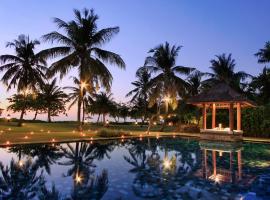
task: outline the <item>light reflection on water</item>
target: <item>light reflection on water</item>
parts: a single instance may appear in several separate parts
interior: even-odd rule
[[[218,199],[223,198],[232,199],[247,195],[249,191],[256,192],[258,197],[268,200],[270,191],[270,164],[269,145],[248,143],[240,144],[208,142],[176,138],[155,138],[149,139],[145,138],[141,141],[137,139],[121,141],[115,140],[95,142],[91,144],[87,142],[82,142],[59,144],[53,146],[49,144],[37,145],[20,145],[7,148],[0,148],[1,167],[0,180],[0,199],[111,199]]]

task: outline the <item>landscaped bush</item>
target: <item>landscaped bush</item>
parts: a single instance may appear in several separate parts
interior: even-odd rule
[[[99,137],[117,137],[126,136],[130,136],[130,133],[118,130],[106,129],[105,128],[103,129],[98,130],[97,135]]]
[[[262,106],[255,108],[248,109],[244,109],[242,115],[242,127],[245,136],[258,137],[270,137],[270,107],[269,105],[267,106]]]

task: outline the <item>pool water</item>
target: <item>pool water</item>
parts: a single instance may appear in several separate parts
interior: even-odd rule
[[[270,199],[270,145],[257,143],[224,143],[201,141],[179,138],[146,138],[136,139],[65,143],[59,144],[25,145],[19,145],[0,149],[0,199],[85,199],[123,200],[140,199],[204,199],[208,200],[215,199]]]

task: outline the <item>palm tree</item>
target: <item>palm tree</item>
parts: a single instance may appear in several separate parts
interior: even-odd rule
[[[135,88],[129,92],[126,96],[127,97],[133,95],[131,102],[134,102],[136,99],[141,98],[147,101],[150,88],[150,86],[151,74],[147,68],[142,67],[138,69],[136,73],[136,77],[138,80],[131,83]]]
[[[93,113],[97,114],[100,116],[102,113],[103,117],[103,123],[105,127],[106,125],[106,115],[110,113],[114,108],[115,104],[112,97],[112,93],[109,93],[101,92],[98,94],[93,94],[93,99],[94,99],[91,104],[88,108],[89,111]]]
[[[59,86],[56,85],[56,78],[50,83],[46,83],[46,84],[42,86],[41,98],[43,103],[43,105],[47,111],[48,117],[48,122],[51,122],[51,116],[54,115],[55,115],[61,112],[65,112],[65,101],[67,97],[67,96],[62,90]]]
[[[64,87],[64,89],[68,89],[72,91],[73,92],[69,93],[67,100],[67,102],[72,101],[69,107],[69,109],[76,103],[78,103],[78,109],[81,109],[81,103],[82,105],[82,111],[83,117],[82,115],[83,122],[85,118],[85,111],[86,105],[87,105],[89,100],[89,96],[86,95],[87,93],[92,94],[94,93],[94,89],[91,84],[88,84],[89,82],[90,81],[82,82],[78,79],[79,78],[73,77],[73,81],[75,85],[76,86]],[[78,128],[81,129],[81,127]]]
[[[266,41],[264,48],[259,50],[260,51],[256,53],[255,56],[258,57],[258,62],[261,63],[265,63],[270,62],[270,41],[268,41],[267,43]]]
[[[46,65],[47,51],[42,51],[35,53],[35,47],[41,43],[37,40],[30,40],[29,36],[21,35],[17,39],[12,42],[7,43],[6,47],[11,47],[15,49],[15,55],[6,54],[0,56],[0,61],[3,65],[0,66],[0,72],[6,71],[2,78],[2,82],[7,85],[7,90],[9,90],[13,87],[17,86],[17,91],[19,92],[24,91],[24,93],[29,93],[25,91],[31,91],[35,92],[44,82],[45,75],[44,74],[47,70]],[[22,109],[20,119],[18,124],[20,127],[25,113],[25,109]]]
[[[176,65],[176,60],[179,52],[182,46],[174,46],[176,45],[171,46],[167,41],[165,44],[162,44],[149,51],[152,55],[146,58],[145,63],[145,67],[152,73],[157,73],[157,75],[152,79],[150,84],[153,88],[151,92],[150,105],[152,105],[157,101],[155,100],[159,98],[166,101],[168,98],[172,108],[176,108],[177,104],[177,96],[181,96],[183,92],[190,86],[184,79],[176,75],[187,75],[195,69],[193,68]]]
[[[167,117],[169,106],[174,110],[177,106],[177,97],[182,96],[188,88],[189,84],[183,79],[176,75],[187,75],[195,69],[193,68],[176,65],[176,60],[179,52],[182,46],[174,46],[176,45],[171,46],[167,41],[165,44],[162,44],[149,51],[152,55],[146,58],[145,63],[145,67],[152,73],[157,73],[157,75],[151,80],[150,84],[152,89],[150,93],[149,106],[156,104],[158,108],[161,103],[165,103],[165,119],[168,118]],[[158,117],[160,110],[159,108],[156,116],[152,116],[150,120],[149,126],[147,131],[148,133],[153,122],[154,118]],[[162,127],[160,131],[163,131],[165,124],[165,120]]]
[[[131,98],[131,103],[137,105],[138,101],[141,105],[142,104],[144,116],[143,121],[145,120],[146,114],[147,112],[149,95],[151,87],[150,88],[151,74],[147,68],[142,67],[137,70],[136,75],[137,81],[132,82],[132,85],[136,87],[125,96],[128,97],[132,95],[133,95],[132,100]]]
[[[63,30],[65,34],[55,31],[47,34],[43,36],[43,40],[60,43],[63,46],[55,47],[48,50],[51,52],[51,57],[62,56],[62,58],[51,65],[48,75],[52,76],[57,73],[60,73],[60,78],[66,75],[71,68],[77,68],[79,73],[79,81],[84,82],[90,79],[90,84],[103,86],[108,90],[110,89],[112,78],[111,74],[103,62],[113,64],[114,64],[121,68],[125,68],[125,64],[120,55],[113,52],[102,49],[100,47],[111,40],[113,36],[119,32],[119,27],[115,27],[98,30],[97,25],[98,16],[94,12],[94,10],[85,9],[81,11],[75,9],[74,12],[75,16],[75,20],[73,20],[66,22],[58,18],[54,18],[54,22],[57,24],[58,28]],[[78,98],[78,112],[77,119],[80,124],[82,98]]]
[[[187,80],[190,86],[189,88],[188,95],[194,96],[200,93],[203,90],[202,79],[204,75],[205,77],[206,73],[203,73],[197,70],[196,70],[188,76]]]
[[[250,85],[251,85],[251,87],[255,89],[255,91],[259,92],[258,97],[260,99],[261,103],[266,104],[270,102],[270,68],[264,67],[261,73],[256,77],[254,77]]]
[[[213,72],[212,74],[210,73],[207,74],[212,77],[204,81],[205,86],[206,85],[210,85],[210,86],[219,82],[224,82],[232,87],[240,92],[243,85],[242,81],[244,81],[248,78],[251,78],[252,76],[248,74],[243,71],[235,72],[235,66],[236,64],[234,58],[233,60],[230,53],[227,57],[225,53],[220,55],[216,55],[216,59],[212,59],[210,68]]]

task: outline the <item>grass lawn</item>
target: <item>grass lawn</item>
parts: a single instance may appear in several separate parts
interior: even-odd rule
[[[10,144],[19,143],[30,143],[45,142],[49,142],[56,141],[54,142],[66,141],[79,140],[90,139],[91,137],[96,138],[96,131],[105,127],[94,124],[85,124],[83,127],[83,132],[77,131],[77,122],[68,122],[46,123],[24,123],[22,127],[17,127],[17,123],[13,122],[0,122],[0,145],[4,145],[7,144],[7,140]],[[108,129],[118,130],[122,132],[131,132],[132,136],[138,136],[145,133],[147,129],[147,126],[133,125],[109,125]],[[172,127],[166,127],[164,132],[158,135],[171,135],[174,128]],[[158,125],[152,128],[151,131],[160,131],[160,126]],[[156,133],[152,133],[151,135],[156,135]]]
[[[0,122],[0,145],[7,145],[7,141],[11,144],[26,143],[35,143],[58,142],[63,142],[79,140],[101,139],[106,139],[97,136],[97,131],[104,128],[103,126],[95,124],[85,124],[83,127],[83,132],[77,131],[77,122],[66,122],[44,123],[26,123],[21,127],[17,127],[17,123],[13,122]],[[112,124],[105,128],[111,130],[116,130],[123,133],[124,132],[131,133],[131,136],[137,137],[142,135],[143,136],[149,136],[146,134],[147,126],[133,125],[112,125]],[[177,133],[173,132],[175,127],[166,127],[164,132],[159,132],[161,125],[157,125],[152,127],[150,134],[150,136],[165,136],[171,135],[190,136],[197,137],[199,134],[189,133]],[[270,143],[270,139],[244,137],[244,141],[255,142],[265,142]],[[121,137],[121,134],[118,135]]]

